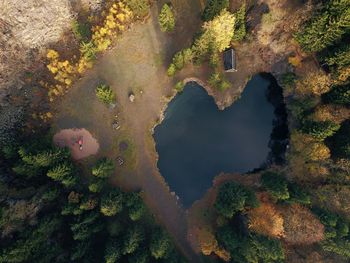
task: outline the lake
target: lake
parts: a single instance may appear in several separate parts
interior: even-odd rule
[[[261,75],[256,75],[250,80],[240,98],[231,106],[222,111],[218,109],[214,101],[201,86],[195,83],[188,83],[182,93],[178,94],[169,104],[165,112],[165,118],[155,129],[154,136],[157,151],[159,155],[158,167],[169,186],[179,197],[181,202],[185,207],[189,207],[194,201],[200,199],[212,184],[213,178],[221,172],[230,173],[244,173],[260,167],[267,159],[270,150],[269,146],[270,136],[273,128],[274,112],[274,107],[269,101],[267,97],[271,81]]]

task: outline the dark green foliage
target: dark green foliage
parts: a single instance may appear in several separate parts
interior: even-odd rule
[[[94,193],[98,193],[102,191],[102,190],[105,185],[105,180],[103,179],[97,178],[95,179],[90,183],[88,187],[90,192]]]
[[[342,68],[350,65],[350,44],[346,43],[342,45],[338,47],[337,47],[333,50],[327,54],[327,55],[324,59],[328,66],[339,68]]]
[[[328,93],[324,94],[322,98],[325,103],[329,103],[343,105],[350,105],[350,85],[348,84],[346,85],[340,86],[336,86],[331,89]]]
[[[160,12],[158,19],[161,31],[164,32],[170,32],[174,30],[175,26],[175,17],[171,7],[167,4],[164,4]]]
[[[22,128],[24,120],[24,110],[20,107],[18,107],[10,105],[10,106],[0,108],[0,147],[10,144],[14,143],[15,139],[17,136],[19,132],[20,128]]]
[[[247,33],[246,30],[246,4],[245,1],[237,12],[235,12],[235,18],[236,18],[235,22],[235,26],[233,40],[236,41],[240,41],[244,39]]]
[[[349,234],[350,223],[339,216],[338,215],[325,210],[319,209],[315,209],[316,214],[318,215],[321,221],[325,226],[325,240],[321,242],[322,248],[326,251],[335,253],[342,256],[346,258],[350,258],[350,232]]]
[[[132,221],[136,221],[141,219],[141,218],[144,214],[146,209],[142,199],[138,193],[134,192],[127,194],[126,198],[125,196],[126,202],[126,207],[128,208],[129,212],[129,216]]]
[[[283,73],[281,80],[282,85],[285,89],[286,88],[290,87],[294,85],[296,79],[296,75],[292,72],[288,72],[284,74]]]
[[[323,10],[314,16],[312,18],[304,27],[301,31],[296,34],[296,38],[304,50],[310,52],[315,52],[320,51],[330,45],[340,40],[345,33],[349,31],[350,27],[350,17],[349,0],[331,0],[324,6]]]
[[[262,186],[267,189],[267,190],[272,196],[278,200],[285,200],[289,199],[288,182],[282,175],[272,172],[266,172],[262,174],[261,178]]]
[[[145,238],[145,234],[144,231],[141,226],[137,225],[135,225],[133,226],[128,228],[123,238],[123,246],[122,253],[125,255],[134,253],[139,247]]]
[[[219,14],[220,14],[221,10],[225,9],[229,7],[229,1],[227,0],[208,0],[206,4],[205,8],[202,15],[202,19],[205,21],[209,21]]]
[[[115,168],[115,164],[114,164],[113,160],[106,158],[102,158],[104,159],[100,159],[92,169],[92,174],[97,177],[102,178],[107,178],[111,176],[114,172]]]
[[[103,224],[100,224],[98,221],[100,214],[94,211],[93,212],[89,212],[81,215],[75,218],[75,222],[70,227],[73,234],[73,239],[76,240],[85,240],[89,239],[92,235],[101,231],[103,227]]]
[[[142,248],[139,248],[136,252],[128,257],[128,262],[131,263],[146,263],[151,262],[150,259],[149,253],[146,249]]]
[[[350,121],[348,120],[343,123],[342,123],[341,127],[332,137],[327,140],[330,146],[331,152],[333,157],[340,158],[350,158]]]
[[[118,239],[111,239],[107,242],[106,246],[104,258],[106,263],[116,263],[121,258],[122,254],[122,245]]]
[[[91,38],[91,25],[88,23],[87,22],[83,23],[76,20],[75,19],[72,23],[72,30],[74,35],[79,42],[88,42]]]
[[[23,233],[21,233],[20,238],[15,241],[12,246],[2,250],[0,257],[0,262],[6,263],[17,262],[32,262],[33,257],[39,255],[43,255],[46,251],[48,244],[49,239],[53,232],[57,230],[62,222],[57,218],[49,218],[49,217],[41,220],[40,224],[33,228],[34,229],[29,228]]]
[[[150,251],[153,257],[157,259],[161,259],[166,257],[166,256],[172,248],[171,240],[170,239],[168,235],[161,229],[157,229],[153,231],[153,232],[150,243]]]
[[[78,183],[78,179],[76,175],[75,176],[75,171],[74,166],[68,163],[62,163],[47,171],[47,176],[56,181],[61,182],[64,186],[69,187],[71,187]]]
[[[82,241],[78,242],[77,242],[75,246],[73,247],[72,252],[70,258],[73,261],[78,261],[85,256],[86,253],[92,248],[90,247],[91,243],[87,240]]]
[[[289,196],[290,196],[288,200],[285,201],[288,203],[297,203],[305,205],[310,205],[311,203],[311,198],[309,194],[299,186],[297,184],[289,182],[288,185]]]
[[[218,213],[228,218],[232,218],[236,213],[242,211],[247,207],[258,207],[258,202],[254,193],[249,189],[241,185],[234,182],[227,182],[220,186],[214,205]]]
[[[310,135],[319,140],[323,140],[328,137],[332,136],[340,127],[340,125],[332,122],[330,121],[319,121],[321,122],[313,121],[305,121],[302,125],[301,130],[302,132]]]
[[[141,262],[152,262],[149,245],[153,238],[152,231],[156,227],[153,217],[148,213],[139,193],[126,193],[117,188],[111,189],[105,185],[105,178],[93,177],[93,182],[98,186],[90,188],[96,190],[91,193],[84,184],[74,184],[73,189],[68,190],[65,186],[71,175],[77,174],[79,170],[70,160],[69,152],[52,147],[51,139],[47,140],[43,136],[40,141],[27,139],[27,145],[16,144],[9,150],[8,159],[4,160],[4,156],[0,155],[0,162],[5,161],[11,181],[2,181],[8,177],[0,177],[0,196],[6,205],[0,207],[0,263],[55,262]],[[158,243],[161,249],[166,243],[170,248],[163,259],[167,262],[181,262],[176,259],[181,258],[173,248],[172,241],[168,238],[169,243],[163,242]],[[113,169],[96,169],[108,174]],[[21,170],[24,175],[11,172]],[[80,179],[75,175],[74,180]],[[1,173],[4,167],[0,167]],[[56,213],[61,209],[61,213]]]
[[[150,6],[149,1],[150,0],[126,0],[125,2],[126,4],[131,10],[136,18],[141,19],[142,19],[148,15]]]
[[[105,215],[106,216],[113,216],[120,212],[123,208],[123,199],[124,197],[122,191],[119,189],[113,189],[103,195],[101,199],[100,209],[101,213]]]
[[[217,239],[220,245],[222,246],[230,252],[232,260],[232,262],[242,263],[267,262],[284,262],[284,253],[280,241],[273,239],[260,235],[250,233],[239,233],[236,229],[231,226],[226,226],[219,229],[217,233]]]

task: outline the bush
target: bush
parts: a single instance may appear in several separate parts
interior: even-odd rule
[[[98,99],[102,102],[106,104],[111,104],[115,102],[115,95],[111,88],[108,86],[104,84],[100,84],[96,89],[96,95]]]
[[[88,42],[82,42],[80,45],[80,51],[82,55],[87,61],[91,61],[96,59],[96,54],[97,50],[95,46],[92,41]]]
[[[185,86],[185,83],[182,81],[178,81],[180,82],[177,82],[175,86],[175,90],[178,92],[182,92]]]
[[[209,84],[213,87],[219,90],[220,91],[224,91],[230,87],[231,86],[230,82],[229,82],[225,80],[223,75],[218,73],[213,73],[210,77],[208,81]]]
[[[174,64],[172,62],[169,66],[168,71],[167,69],[167,74],[169,77],[173,77],[176,73],[176,68]]]
[[[82,23],[76,20],[75,19],[72,23],[72,30],[74,35],[79,42],[89,42],[89,41],[91,38],[92,33],[91,30],[91,26],[88,22]]]
[[[219,15],[222,10],[228,8],[229,6],[229,1],[227,0],[208,0],[202,15],[202,19],[205,21],[209,21],[211,20],[218,15]]]
[[[164,4],[162,8],[158,18],[161,31],[164,32],[170,32],[174,30],[175,26],[175,17],[171,7],[167,4]]]

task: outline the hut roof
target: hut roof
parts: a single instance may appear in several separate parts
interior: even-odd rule
[[[224,53],[224,67],[225,71],[232,72],[233,72],[237,71],[236,66],[236,54],[234,49],[232,48],[225,50]]]

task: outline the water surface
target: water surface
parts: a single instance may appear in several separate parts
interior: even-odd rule
[[[213,178],[221,172],[237,172],[241,173],[250,171],[262,165],[266,159],[270,150],[268,146],[273,125],[274,113],[274,107],[267,101],[267,92],[270,81],[257,74],[248,84],[243,93],[241,98],[228,108],[222,111],[217,108],[213,98],[209,96],[203,88],[195,83],[188,83],[183,92],[175,97],[168,105],[163,122],[155,128],[154,136],[159,157],[158,166],[162,175],[172,190],[179,196],[182,203],[186,208],[196,200],[200,199],[211,185]]]

